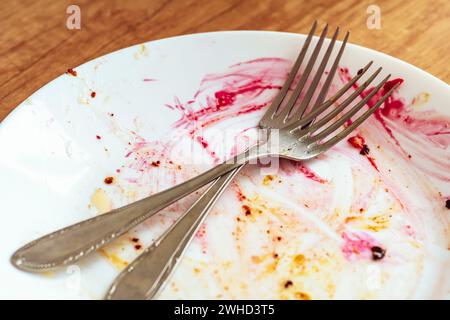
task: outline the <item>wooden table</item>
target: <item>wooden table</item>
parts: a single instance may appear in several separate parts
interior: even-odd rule
[[[39,88],[67,70],[91,59],[133,44],[176,35],[217,30],[274,30],[303,33],[307,32],[313,20],[351,30],[351,42],[385,52],[422,68],[446,82],[450,83],[450,69],[448,63],[450,56],[450,2],[446,0],[417,0],[411,1],[383,0],[363,1],[355,0],[305,1],[297,0],[277,1],[255,0],[224,0],[220,1],[206,0],[134,0],[130,1],[116,0],[92,1],[84,0],[2,0],[0,7],[0,120],[22,101]],[[70,4],[77,4],[81,10],[81,29],[69,30],[66,26],[67,15],[66,10]],[[367,7],[374,2],[381,9],[381,29],[368,29],[367,24]]]

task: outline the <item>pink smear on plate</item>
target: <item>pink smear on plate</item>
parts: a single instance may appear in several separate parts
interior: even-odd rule
[[[370,258],[372,255],[372,248],[380,246],[373,237],[366,233],[362,232],[355,232],[347,231],[342,233],[342,237],[344,241],[342,251],[345,257],[349,260],[357,258]]]
[[[417,168],[438,179],[446,182],[450,182],[450,176],[441,172],[450,172],[450,154],[447,150],[450,145],[450,118],[438,113],[434,110],[417,111],[413,107],[413,103],[406,103],[404,99],[398,96],[398,88],[384,103],[375,113],[375,119],[379,122],[393,142],[397,145],[398,149],[405,158],[411,159],[411,161]],[[374,106],[377,101],[397,83],[403,84],[403,79],[398,78],[389,81],[384,85],[382,89],[369,100],[367,104],[369,108]],[[352,78],[349,72],[348,68],[340,68],[339,73],[341,80],[345,82]],[[370,88],[361,92],[361,98],[365,97],[375,88]],[[360,86],[356,83],[353,87],[357,88]],[[434,166],[426,165],[430,163]]]

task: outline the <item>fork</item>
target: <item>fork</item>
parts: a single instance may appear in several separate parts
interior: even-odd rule
[[[105,296],[105,299],[152,299],[163,289],[189,245],[201,224],[220,196],[232,180],[245,165],[241,166],[225,174],[215,181],[199,199],[167,230],[135,260],[123,270],[113,283]],[[317,25],[316,21],[312,27],[283,87],[275,99],[273,106],[285,96],[287,91],[291,86],[303,62],[304,56],[308,49]],[[337,28],[306,95],[302,101],[307,107],[314,92],[317,88],[334,46],[340,29]],[[314,108],[323,102],[333,79],[350,33],[347,32],[325,82],[314,104]],[[328,26],[326,25],[305,70],[298,83],[299,92],[303,91],[310,72],[320,50],[327,32]],[[279,128],[279,124],[268,121],[261,121],[258,126],[263,129],[274,129]]]
[[[151,299],[157,296],[168,282],[172,274],[205,217],[236,174],[243,168],[245,164],[225,174],[215,181],[203,195],[161,236],[137,258],[119,274],[107,292],[105,299]],[[305,130],[312,125],[316,115],[327,108],[352,86],[365,73],[372,63],[368,64],[335,95],[322,105],[335,74],[349,36],[349,32],[347,32],[326,79],[311,109],[315,111],[302,120],[304,113],[309,107],[313,94],[317,89],[321,78],[329,59],[339,33],[339,27],[335,32],[309,87],[305,88],[306,82],[315,63],[327,32],[328,25],[324,28],[304,71],[287,105],[280,111],[281,105],[303,61],[304,57],[316,28],[316,23],[314,23],[299,55],[284,85],[260,122],[259,127],[263,129],[283,129],[284,126],[295,123],[300,130]],[[354,99],[355,94],[323,119],[322,123],[330,120],[345,108],[346,103]],[[291,117],[293,106],[298,101],[300,93],[307,89],[306,93],[297,109]],[[362,87],[366,88],[382,69],[378,69]],[[368,100],[364,100],[353,109],[358,110]],[[341,118],[347,120],[351,118],[352,110],[348,117]],[[385,81],[380,83],[375,92],[383,85]],[[387,95],[380,100],[378,107],[384,100]],[[319,123],[313,127],[318,128],[323,125]],[[281,114],[283,121],[277,121]],[[296,121],[303,121],[299,126]],[[361,88],[356,93],[362,93]],[[337,143],[337,138],[333,144]]]
[[[99,216],[75,224],[35,240],[16,251],[11,258],[13,265],[22,270],[29,271],[46,271],[75,261],[112,241],[165,207],[230,171],[248,162],[262,157],[273,156],[296,160],[305,160],[314,157],[330,148],[349,134],[375,111],[393,91],[397,86],[392,87],[373,107],[366,111],[341,132],[334,134],[344,123],[352,118],[380,89],[386,82],[390,76],[385,77],[370,93],[333,123],[327,126],[329,122],[346,108],[376,77],[381,72],[380,67],[361,87],[350,95],[337,107],[311,126],[305,126],[319,115],[323,115],[353,84],[348,83],[330,99],[318,107],[304,118],[301,117],[306,109],[306,103],[302,103],[297,109],[293,108],[301,92],[300,87],[307,81],[301,79],[294,90],[286,106],[280,108],[289,88],[284,86],[262,119],[261,124],[267,127],[277,127],[277,129],[271,129],[268,139],[261,141],[244,152],[235,156],[231,161],[227,161],[209,170],[198,176],[176,186]],[[369,68],[369,63],[355,78],[355,82]],[[315,61],[320,48],[316,48],[313,57]],[[307,51],[302,49],[300,63]],[[313,66],[309,64],[305,72],[310,72]],[[313,92],[307,94],[311,100]]]

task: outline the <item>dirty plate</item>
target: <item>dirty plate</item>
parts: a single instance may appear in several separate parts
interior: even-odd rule
[[[199,195],[195,194],[174,205],[86,259],[54,273],[30,274],[15,270],[8,261],[13,251],[31,240],[54,230],[120,206],[171,186],[197,174],[230,156],[255,139],[255,126],[285,78],[306,36],[286,33],[238,31],[201,34],[172,38],[130,47],[94,60],[67,72],[38,91],[20,105],[0,126],[0,209],[2,222],[0,226],[0,298],[100,299],[116,275],[175,220]],[[234,298],[294,299],[449,298],[449,243],[450,151],[450,89],[448,85],[421,70],[389,56],[354,45],[348,45],[331,91],[335,90],[370,60],[403,84],[391,99],[350,138],[317,159],[307,162],[273,161],[269,167],[248,166],[225,193],[200,229],[161,298],[199,299]]]

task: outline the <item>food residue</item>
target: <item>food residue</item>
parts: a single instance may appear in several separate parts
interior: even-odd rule
[[[286,288],[286,289],[293,285],[293,282],[290,280],[286,281],[284,284],[284,288]]]
[[[90,206],[96,208],[98,214],[101,214],[112,210],[112,202],[109,198],[107,194],[103,189],[99,188],[95,190],[95,191],[91,197],[90,202]]]
[[[108,176],[110,177],[106,177],[104,180],[104,183],[109,185],[113,183],[114,181],[114,177]]]
[[[151,165],[154,167],[159,167],[161,162],[159,160],[157,161],[152,161]]]
[[[66,73],[71,75],[75,77],[77,76],[77,73],[74,69],[70,68],[69,68]]]
[[[384,258],[386,251],[386,250],[378,246],[375,246],[371,248],[372,255],[372,259],[375,260],[380,260]]]

